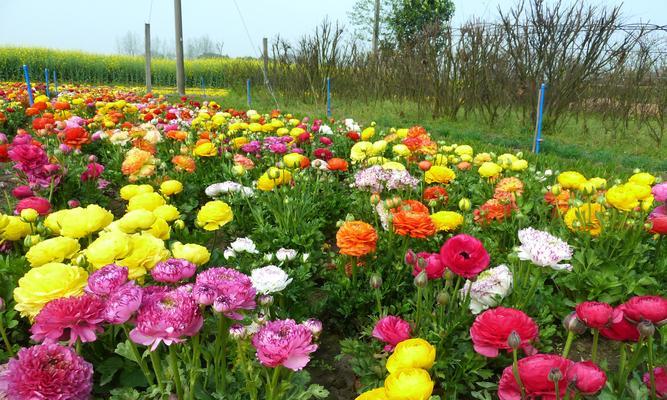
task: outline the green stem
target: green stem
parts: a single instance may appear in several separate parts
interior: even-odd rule
[[[513,349],[513,364],[512,366],[513,374],[517,383],[519,386],[522,400],[525,399],[525,389],[520,377],[518,369],[518,358],[517,349]]]
[[[228,322],[226,318],[223,314],[220,313],[218,323],[218,333],[216,336],[216,375],[216,388],[218,393],[224,395],[226,392],[227,376],[227,351],[226,351],[228,331]]]
[[[278,383],[281,370],[281,366],[279,365],[274,368],[274,370],[270,385],[270,395],[269,400],[278,400],[277,385]]]
[[[241,367],[251,400],[257,400],[257,389],[254,380],[251,379],[248,368],[246,356],[246,351],[243,344],[243,340],[238,340],[238,355],[239,353]]]
[[[177,396],[178,400],[183,400],[184,398],[183,386],[181,380],[180,374],[178,366],[178,359],[176,353],[175,346],[173,343],[169,348],[169,361],[170,367],[172,371],[174,383],[176,388]]]
[[[599,330],[597,329],[593,329],[593,339],[592,350],[591,361],[596,364],[598,347],[599,335]]]
[[[627,364],[627,368],[623,371],[623,375],[621,377],[621,381],[619,384],[619,389],[618,393],[619,398],[622,398],[629,375],[630,371],[634,370],[638,364],[642,352],[643,346],[643,340],[641,337],[635,346],[633,351],[633,355],[630,361],[631,362]]]
[[[125,334],[128,339],[128,343],[130,344],[130,348],[135,358],[136,362],[137,362],[149,385],[153,385],[154,381],[151,373],[144,361],[135,343],[130,339],[129,334],[129,330],[125,324],[123,324],[122,327]]]
[[[376,304],[378,310],[378,314],[380,318],[383,314],[383,312],[381,300],[381,294],[379,289],[376,289],[374,290],[375,294]]]
[[[560,391],[559,384],[560,380],[556,380],[554,383],[555,387],[555,398],[556,400],[560,400],[561,399],[560,395]]]
[[[199,372],[200,366],[200,334],[198,333],[193,337],[192,344],[193,351],[192,358],[192,364],[190,368],[189,396],[190,400],[194,400],[194,394],[197,378]]]
[[[158,354],[158,350],[149,351],[150,358],[153,367],[159,390],[164,390],[164,377],[161,364],[160,358]]]
[[[6,333],[6,331],[4,325],[4,315],[0,314],[0,332],[1,336],[6,348],[9,355],[9,358],[13,358],[14,356],[13,350],[10,342]]]
[[[82,354],[82,344],[81,340],[77,340],[75,346],[75,350],[77,354],[81,356]]]
[[[624,374],[627,362],[627,345],[625,342],[621,342],[620,346],[619,355],[619,370],[617,378],[618,378],[617,382],[617,386],[620,386],[621,380]]]
[[[566,341],[562,355],[563,358],[567,358],[572,344],[575,336],[573,332],[569,330]]]
[[[657,400],[656,393],[655,373],[654,371],[655,367],[653,349],[653,335],[648,336],[647,344],[648,350],[648,363],[650,382],[650,390],[651,400]]]
[[[415,327],[415,331],[418,335],[421,325],[421,320],[422,298],[422,289],[421,287],[417,287],[416,300],[416,308]]]

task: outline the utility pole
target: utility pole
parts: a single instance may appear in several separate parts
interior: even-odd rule
[[[263,39],[263,57],[264,73],[264,77],[265,83],[268,82],[268,40],[265,36]]]
[[[146,87],[147,93],[151,93],[152,91],[151,63],[151,47],[150,28],[150,24],[145,22],[145,71]]]
[[[378,55],[379,37],[380,15],[380,0],[375,0],[374,21],[373,31],[372,44],[372,48],[373,54],[377,59]]]
[[[176,55],[176,61],[177,75],[176,77],[178,94],[181,96],[185,96],[185,76],[184,65],[183,44],[182,21],[181,0],[174,0],[175,27]]]

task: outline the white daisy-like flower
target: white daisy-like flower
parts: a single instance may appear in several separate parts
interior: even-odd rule
[[[537,230],[531,227],[519,230],[518,235],[521,245],[517,250],[519,259],[529,261],[538,266],[545,267],[549,267],[555,270],[563,270],[572,271],[572,265],[565,263],[561,264],[561,261],[572,259],[573,248],[564,241],[544,231]]]

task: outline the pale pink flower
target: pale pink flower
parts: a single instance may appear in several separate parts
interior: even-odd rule
[[[296,371],[303,369],[308,363],[310,359],[310,354],[316,350],[318,346],[312,343],[312,334],[310,329],[302,324],[297,324],[293,319],[270,321],[260,329],[253,337],[252,342],[257,351],[257,356],[260,362],[265,366],[274,368],[281,365],[289,369]]]

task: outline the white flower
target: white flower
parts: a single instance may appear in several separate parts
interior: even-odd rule
[[[544,175],[547,176],[551,176],[553,175],[553,171],[550,169],[548,169],[544,171]]]
[[[252,254],[258,254],[255,243],[248,237],[238,238],[230,244],[230,247],[234,252],[239,253],[246,252]]]
[[[360,131],[360,127],[353,119],[349,118],[348,118],[344,120],[344,124],[347,130],[350,131],[355,131],[359,132]]]
[[[303,253],[301,257],[303,262],[306,262],[309,258],[310,254],[308,253]]]
[[[223,194],[234,193],[238,193],[245,197],[251,197],[254,195],[254,191],[252,188],[246,187],[236,182],[230,181],[224,181],[226,182],[216,183],[208,186],[205,190],[205,194],[210,197],[217,197]]]
[[[518,248],[518,257],[522,260],[527,260],[538,266],[545,267],[549,267],[555,270],[564,270],[571,271],[573,267],[569,264],[559,264],[564,260],[571,260],[573,252],[572,247],[562,240],[544,231],[540,231],[529,227],[518,232],[518,236],[521,244]]]
[[[291,249],[280,248],[276,253],[276,257],[279,261],[283,262],[287,260],[293,260],[296,256],[298,251]]]
[[[227,260],[230,258],[234,258],[236,257],[236,253],[233,249],[229,248],[228,248],[224,250],[223,255],[226,260]]]
[[[327,162],[320,159],[314,159],[311,163],[311,167],[314,169],[323,171],[327,171],[329,170]]]
[[[511,293],[513,281],[512,273],[508,267],[504,264],[496,267],[488,269],[479,274],[476,281],[472,282],[468,279],[460,291],[460,296],[463,299],[468,291],[470,291],[470,303],[469,307],[471,311],[475,315],[491,307],[497,306],[501,300]]]
[[[274,265],[269,265],[265,267],[252,270],[251,275],[251,282],[256,291],[261,294],[267,294],[279,292],[286,288],[288,284],[292,282],[287,273],[280,268]]]
[[[320,134],[328,135],[332,135],[333,133],[332,128],[327,125],[321,125],[319,131]]]

